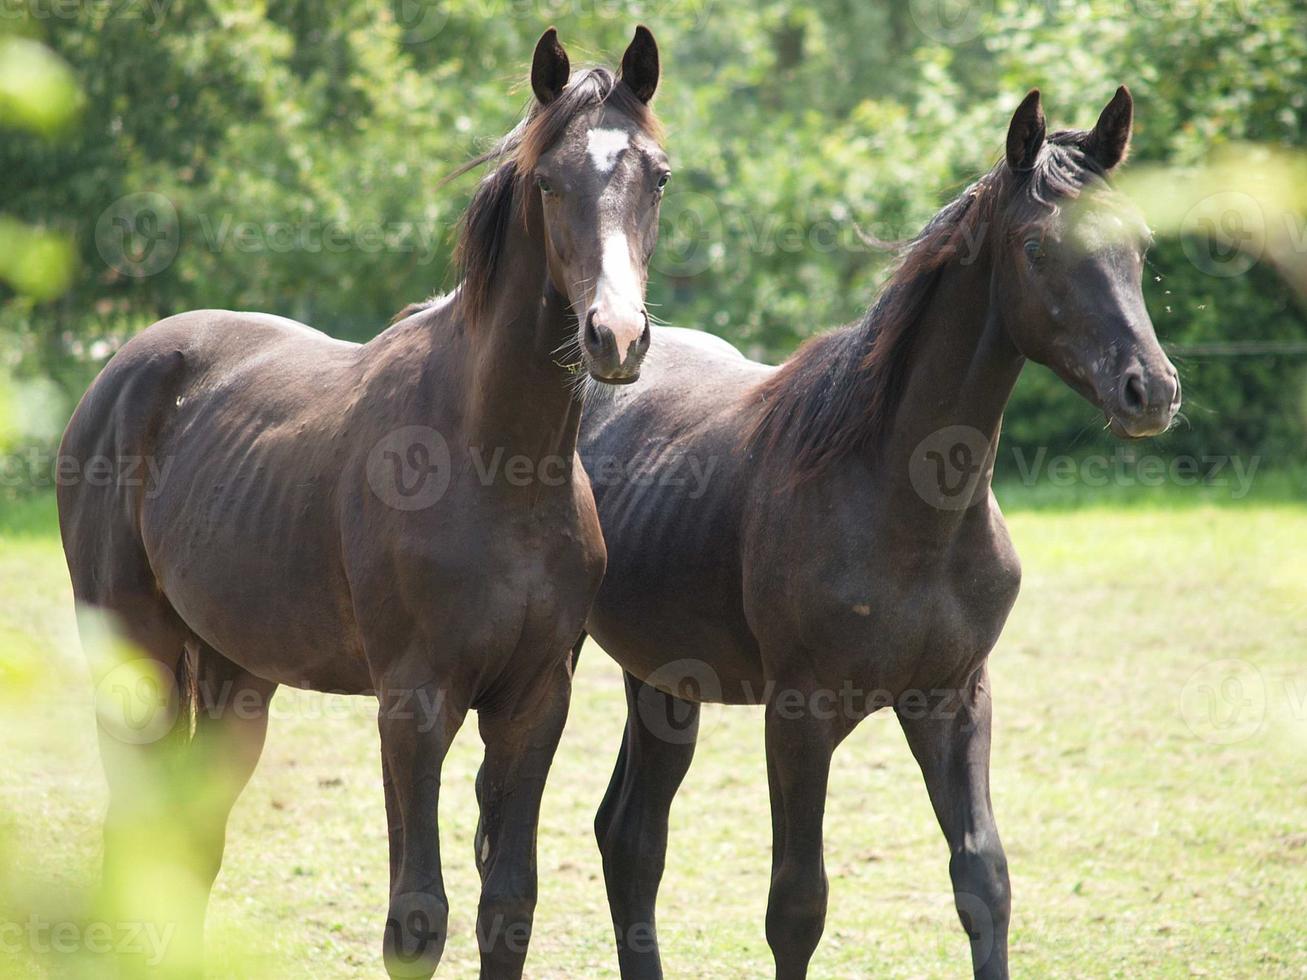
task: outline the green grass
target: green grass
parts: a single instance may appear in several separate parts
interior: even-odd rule
[[[1012,950],[1014,976],[1301,977],[1307,966],[1307,508],[1265,503],[1014,511],[1009,518],[1026,573],[1022,595],[991,663],[997,704],[992,794],[1011,864],[1015,901]],[[214,975],[347,977],[379,975],[379,942],[386,897],[386,841],[373,706],[362,701],[282,691],[262,765],[233,814],[227,859],[214,894],[209,932]],[[93,884],[104,791],[95,745],[89,685],[73,629],[65,572],[49,505],[38,501],[0,518],[0,752],[0,830],[10,858],[0,888],[10,907],[76,914]],[[892,716],[881,713],[860,726],[835,757],[826,825],[831,908],[813,977],[926,977],[966,975],[967,948],[951,909],[946,855],[916,770]],[[696,761],[672,812],[671,847],[659,910],[667,973],[670,977],[749,978],[770,975],[763,926],[769,864],[769,820],[759,710],[708,707]],[[624,709],[619,672],[600,650],[583,654],[569,723],[545,799],[540,846],[540,902],[528,970],[532,978],[616,976],[599,861],[589,828],[618,744]],[[472,779],[480,756],[474,727],[467,725],[447,762],[441,818],[452,931],[442,976],[475,975]],[[1232,677],[1244,682],[1245,715],[1209,714],[1204,695]],[[61,961],[20,953],[7,964],[15,975],[62,969]]]
[[[1029,510],[1135,509],[1212,507],[1231,508],[1261,507],[1267,504],[1299,505],[1307,499],[1307,469],[1299,465],[1270,465],[1258,458],[1198,460],[1188,456],[1192,470],[1160,474],[1147,466],[1168,465],[1161,457],[1150,456],[1143,470],[1123,460],[1129,458],[1127,449],[1117,448],[1118,456],[1055,457],[1059,462],[1042,461],[1040,467],[1027,461],[1028,472],[1040,478],[1023,480],[1020,469],[1006,458],[994,492],[1006,511]],[[1055,470],[1059,465],[1070,469]]]
[[[0,497],[0,537],[6,539],[40,537],[58,539],[56,501],[53,493],[32,496],[24,496],[10,501]]]

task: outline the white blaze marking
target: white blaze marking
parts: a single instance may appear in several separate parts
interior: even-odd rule
[[[595,293],[595,303],[604,308],[617,322],[624,320],[637,327],[627,338],[626,349],[622,354],[623,361],[642,334],[644,324],[641,281],[633,262],[629,240],[623,232],[611,232],[603,240],[600,272]]]
[[[611,232],[604,238],[601,256],[601,270],[597,292],[601,295],[607,292],[616,294],[614,298],[620,303],[624,300],[629,304],[639,308],[640,281],[633,262],[629,240],[623,232]]]
[[[621,152],[630,147],[630,133],[621,130],[596,128],[589,131],[587,149],[593,164],[600,173],[609,173],[614,167]]]

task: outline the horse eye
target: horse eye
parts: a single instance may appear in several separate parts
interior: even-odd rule
[[[553,187],[547,179],[541,176],[537,176],[536,181],[538,187],[543,194],[553,194]]]
[[[669,181],[671,176],[670,172],[664,172],[659,178],[657,185],[657,189],[660,190],[664,189]]]
[[[1038,262],[1043,256],[1042,242],[1038,239],[1029,239],[1024,244],[1024,250],[1027,257],[1031,262]]]

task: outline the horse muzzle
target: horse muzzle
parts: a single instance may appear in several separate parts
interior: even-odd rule
[[[1122,438],[1142,438],[1160,434],[1169,428],[1181,404],[1181,388],[1177,372],[1170,362],[1164,359],[1158,364],[1150,366],[1137,361],[1120,374],[1113,393],[1105,408],[1112,432]]]
[[[642,362],[650,344],[650,328],[648,314],[641,308],[624,315],[616,315],[600,304],[595,304],[587,313],[582,334],[582,345],[590,375],[597,381],[609,384],[630,384],[638,379]]]

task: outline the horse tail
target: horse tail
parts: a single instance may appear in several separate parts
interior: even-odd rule
[[[574,675],[579,659],[580,653],[589,635],[583,630],[573,646],[571,656],[571,662],[569,672]]]
[[[200,661],[201,651],[199,644],[195,642],[188,642],[178,662],[176,674],[178,701],[178,714],[177,721],[183,741],[189,741],[195,730],[199,708],[199,688],[202,666]]]

